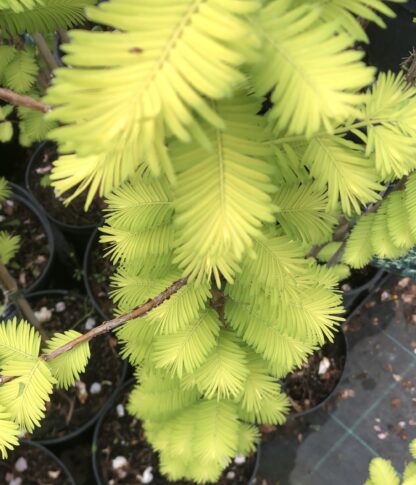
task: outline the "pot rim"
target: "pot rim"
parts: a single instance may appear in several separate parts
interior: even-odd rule
[[[83,264],[83,280],[87,293],[94,308],[104,321],[112,318],[112,316],[105,313],[101,307],[93,292],[88,276],[90,273],[89,268],[89,264],[91,259],[91,255],[92,249],[99,236],[99,227],[97,227],[92,233],[89,239],[84,253]]]
[[[55,257],[56,248],[54,235],[50,223],[45,214],[38,204],[33,201],[28,192],[23,188],[13,183],[9,182],[7,183],[11,187],[14,199],[28,208],[36,217],[39,220],[46,235],[49,254],[48,260],[41,273],[38,278],[31,283],[28,287],[21,290],[25,295],[38,289],[43,285],[52,267]]]
[[[35,442],[28,440],[21,439],[19,443],[36,448],[40,450],[57,463],[62,470],[63,470],[67,477],[71,485],[77,485],[74,478],[67,467],[61,459],[50,450],[41,444],[37,442]]]

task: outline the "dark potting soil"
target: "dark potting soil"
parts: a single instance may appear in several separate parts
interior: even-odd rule
[[[50,177],[53,166],[53,162],[58,158],[54,145],[47,145],[42,152],[33,163],[29,175],[29,182],[30,188],[36,199],[45,209],[50,216],[62,223],[75,226],[81,226],[99,224],[101,217],[101,213],[105,206],[103,199],[99,197],[95,197],[87,212],[83,211],[87,196],[87,191],[85,191],[74,199],[68,206],[63,205],[66,197],[57,197],[51,184]]]
[[[353,290],[362,286],[369,282],[375,275],[379,269],[371,266],[367,266],[359,270],[352,270],[350,276],[341,283],[341,289],[344,291],[348,291]]]
[[[117,353],[116,347],[117,341],[113,336],[102,336],[90,341],[91,357],[85,373],[81,375],[81,380],[74,387],[67,390],[55,390],[47,407],[47,412],[40,428],[36,428],[32,438],[39,440],[61,438],[79,429],[98,413],[118,385],[122,375],[122,363]],[[52,295],[30,299],[31,306],[36,311],[41,311],[42,307],[46,307],[52,314],[49,321],[41,324],[48,337],[55,332],[61,332],[72,329],[82,332],[86,332],[85,323],[89,318],[93,318],[98,325],[99,320],[84,298],[78,294],[73,293],[66,296]],[[65,306],[64,311],[57,311],[57,304],[62,306],[63,302]]]
[[[103,483],[121,484],[130,485],[142,483],[139,478],[148,467],[152,467],[153,479],[151,485],[165,485],[171,483],[178,485],[194,485],[194,482],[180,480],[173,482],[168,481],[159,471],[159,461],[158,454],[154,452],[146,440],[145,433],[139,421],[128,414],[126,408],[131,388],[128,387],[118,398],[115,405],[109,412],[103,422],[98,439],[97,448],[98,468],[101,472]],[[238,465],[234,463],[230,464],[216,483],[220,485],[247,485],[254,471],[256,455],[252,454],[246,460],[244,464]],[[124,457],[127,461],[127,465],[117,469],[113,469],[113,460],[117,457]],[[121,409],[125,413],[120,413]]]
[[[340,380],[345,363],[345,353],[340,351],[339,346],[329,343],[327,343],[320,349],[310,356],[309,360],[299,369],[288,375],[284,380],[283,387],[288,396],[292,406],[292,413],[299,413],[310,409],[322,402],[329,396]],[[319,372],[321,366],[321,373]]]
[[[70,485],[71,483],[64,471],[50,456],[41,449],[23,444],[11,452],[10,452],[7,460],[0,460],[0,483],[5,484],[9,483],[13,480],[21,479],[21,485]],[[27,469],[23,471],[24,465],[27,464]]]
[[[27,206],[11,197],[0,203],[0,231],[6,231],[11,235],[16,235],[20,236],[20,242],[19,249],[16,255],[7,265],[9,272],[17,281],[19,288],[25,289],[38,279],[47,263],[50,256],[48,246],[47,236],[39,219]]]
[[[104,257],[105,249],[105,245],[100,244],[98,240],[92,246],[87,270],[88,272],[88,278],[92,292],[103,313],[109,318],[113,317],[114,309],[114,305],[109,296],[111,290],[110,277],[115,273],[116,269],[108,257]]]

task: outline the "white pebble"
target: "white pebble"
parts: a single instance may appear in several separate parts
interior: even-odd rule
[[[387,438],[388,434],[389,433],[380,433],[376,436],[378,436],[378,439],[383,440]]]
[[[389,297],[391,296],[389,292],[387,291],[383,291],[381,295],[381,301],[385,301],[391,298]]]
[[[23,481],[22,483],[22,478],[18,477],[17,478],[13,478],[10,482],[9,480],[9,485],[22,485]]]
[[[61,302],[56,303],[55,308],[56,312],[62,312],[66,310],[66,306],[65,302],[61,301]]]
[[[46,307],[40,307],[42,308],[38,311],[35,311],[34,313],[36,318],[39,322],[40,323],[44,323],[50,321],[50,320],[52,316],[52,312]]]
[[[141,482],[141,483],[146,484],[150,483],[153,481],[154,477],[152,473],[153,468],[154,467],[151,466],[147,467],[143,473],[143,475],[139,478]]]
[[[234,471],[229,471],[226,476],[227,481],[228,480],[232,480],[234,479],[236,475]]]
[[[126,458],[123,456],[117,456],[112,462],[112,468],[115,470],[128,466],[128,462]]]
[[[17,472],[22,473],[28,469],[28,465],[27,461],[24,457],[20,457],[16,462],[15,464],[15,468]]]
[[[96,326],[96,321],[95,319],[90,317],[90,318],[87,319],[85,323],[85,328],[86,330],[90,330]]]
[[[94,395],[95,394],[99,394],[101,392],[102,388],[101,384],[97,382],[94,382],[91,386],[89,392]]]
[[[323,357],[319,364],[318,374],[321,375],[325,374],[328,371],[331,366],[330,360],[326,357]]]
[[[124,417],[125,415],[125,410],[123,405],[122,404],[118,404],[116,407],[116,410],[118,417]]]
[[[238,465],[241,465],[245,463],[246,459],[245,457],[241,455],[237,455],[234,459],[234,463]]]
[[[0,222],[4,222],[6,219],[6,217],[2,215],[0,215]]]

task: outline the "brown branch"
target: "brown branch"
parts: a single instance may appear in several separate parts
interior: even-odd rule
[[[51,110],[50,106],[46,105],[40,101],[34,99],[34,98],[16,93],[15,92],[5,88],[0,88],[0,98],[10,104],[18,106],[23,106],[31,108],[41,112],[46,113]]]
[[[42,34],[38,32],[32,34],[32,38],[33,38],[35,42],[39,52],[45,61],[49,69],[52,71],[59,67]],[[52,76],[52,73],[49,74]]]
[[[21,311],[24,317],[42,334],[42,330],[40,324],[37,319],[30,305],[24,296],[20,292],[16,281],[11,275],[7,269],[6,266],[0,263],[0,284],[10,295],[13,300],[14,297],[16,303]]]
[[[160,305],[183,287],[187,282],[189,278],[185,277],[178,280],[161,293],[144,304],[127,313],[113,319],[104,322],[97,327],[49,353],[41,355],[41,359],[46,362],[50,361],[73,349],[80,344],[85,343],[98,336],[109,332],[114,329],[121,326],[131,320],[144,316],[149,312]],[[0,376],[0,385],[11,381],[16,377],[12,376]]]

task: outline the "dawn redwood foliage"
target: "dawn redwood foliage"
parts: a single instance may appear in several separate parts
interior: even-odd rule
[[[161,470],[171,479],[190,478],[198,482],[215,481],[232,457],[254,451],[258,438],[257,423],[283,423],[290,405],[278,382],[296,368],[337,331],[343,312],[337,282],[348,275],[348,266],[359,269],[374,257],[397,257],[416,244],[416,91],[404,74],[380,73],[362,63],[363,53],[355,44],[369,40],[358,18],[384,25],[380,15],[394,15],[387,2],[375,0],[111,0],[86,9],[87,18],[102,29],[70,31],[71,42],[64,46],[66,67],[59,69],[43,101],[53,109],[35,114],[61,151],[52,175],[55,188],[70,199],[87,190],[87,207],[97,193],[107,197],[106,223],[101,237],[118,269],[111,294],[121,315],[145,303],[181,279],[187,283],[146,314],[117,327],[117,335],[123,346],[122,354],[136,367],[137,384],[130,398],[129,411],[143,421],[148,440],[160,454]],[[50,360],[44,357],[78,336],[72,330],[51,338],[40,358],[40,337],[27,323],[12,321],[0,325],[0,375],[7,377],[0,386],[0,451],[15,446],[19,426],[31,431],[39,424],[53,386],[72,386],[89,359],[88,343],[84,342]],[[0,1],[0,29],[11,35],[42,25],[38,11],[69,3],[62,0]],[[270,107],[265,115],[259,115],[266,98]],[[8,15],[26,16],[7,24]]]

